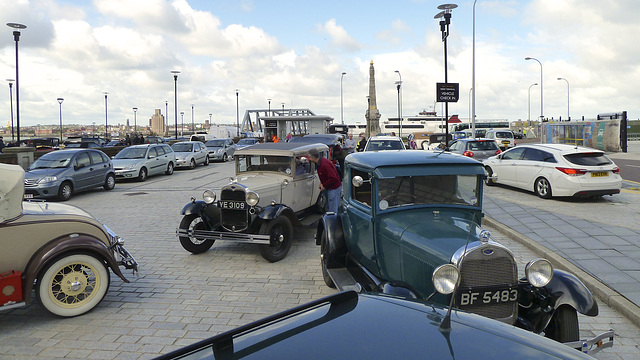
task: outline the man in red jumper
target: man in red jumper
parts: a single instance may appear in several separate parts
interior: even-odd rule
[[[326,211],[329,212],[337,213],[341,192],[341,181],[336,167],[327,159],[322,157],[316,149],[311,149],[309,152],[309,161],[317,165],[317,172],[321,183],[318,187],[322,190],[326,190],[327,202]]]

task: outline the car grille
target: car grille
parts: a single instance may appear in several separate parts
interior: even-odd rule
[[[37,180],[35,179],[25,179],[24,182],[25,187],[33,187],[37,185]]]
[[[503,248],[490,245],[484,245],[468,252],[464,257],[459,267],[461,276],[460,288],[468,288],[483,287],[500,285],[501,286],[513,286],[517,285],[517,267],[515,260],[510,252]],[[467,311],[504,322],[513,324],[517,318],[518,302],[510,302],[512,303],[484,304],[480,302],[476,305],[465,307]]]
[[[229,231],[236,232],[245,230],[248,226],[248,211],[249,207],[245,204],[245,210],[227,209],[221,209],[221,223],[222,227]],[[239,186],[229,186],[229,187],[222,189],[220,199],[222,201],[245,201],[245,189]]]

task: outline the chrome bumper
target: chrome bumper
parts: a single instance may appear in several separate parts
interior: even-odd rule
[[[222,232],[218,231],[194,230],[182,229],[178,228],[176,231],[176,236],[194,237],[201,240],[218,240],[233,241],[243,243],[261,244],[268,245],[270,244],[270,235],[264,235],[245,233]]]
[[[614,330],[610,330],[595,337],[590,339],[580,340],[572,342],[563,343],[563,344],[579,350],[584,353],[591,355],[595,354],[603,349],[613,347],[614,334]]]

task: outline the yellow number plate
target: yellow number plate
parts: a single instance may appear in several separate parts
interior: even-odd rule
[[[591,172],[591,176],[594,177],[607,177],[609,175],[607,171],[602,171],[600,172]]]

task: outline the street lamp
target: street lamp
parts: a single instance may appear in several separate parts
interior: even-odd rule
[[[134,115],[134,134],[138,133],[137,132],[137,112],[138,108],[137,107],[133,107]]]
[[[59,101],[60,111],[60,144],[62,144],[63,140],[63,132],[62,119],[62,115],[61,104],[63,103],[64,99],[62,98],[57,98],[58,103]]]
[[[341,122],[344,126],[343,109],[343,78],[345,74],[346,76],[346,72],[342,72],[341,74],[340,83],[340,89],[341,107]]]
[[[540,104],[541,102],[540,118],[540,122],[543,122],[544,117],[543,114],[543,68],[541,63],[538,59],[530,57],[526,57],[525,60],[534,60],[538,62],[540,66],[540,82],[541,89],[540,91],[541,97]]]
[[[167,126],[167,131],[168,129],[168,101],[165,101],[165,118],[164,116],[165,124],[163,124]]]
[[[271,116],[271,105],[270,107],[271,101],[272,99],[271,98],[267,99],[268,101],[268,116]]]
[[[535,83],[529,86],[528,95],[528,127],[531,127],[530,108],[530,97],[531,87],[538,85],[538,83]]]
[[[472,97],[471,93],[473,89],[474,88],[470,88],[469,93],[469,119],[471,119],[471,95]],[[475,130],[473,125],[474,125],[472,120],[472,133]]]
[[[237,136],[239,139],[240,135],[239,129],[240,131],[239,122],[239,90],[237,89],[235,89],[236,97],[236,109],[237,127]]]
[[[7,79],[8,83],[9,81],[10,98],[10,102],[11,120],[11,127],[12,143],[14,140],[14,125],[13,108],[12,93],[12,89],[13,81],[16,81],[12,79]]]
[[[442,18],[444,19],[439,21],[440,29],[442,33],[442,40],[444,44],[444,64],[445,84],[448,84],[447,59],[447,39],[450,33],[449,28],[451,16],[451,10],[457,8],[457,4],[444,4],[437,7],[442,11],[434,16],[434,19]],[[445,145],[447,142],[449,137],[448,116],[448,102],[445,102]]]
[[[473,91],[472,96],[471,124],[472,128],[472,134],[475,134],[475,122],[476,118],[475,113],[475,96],[476,92],[475,91],[476,87],[475,80],[475,9],[477,0],[474,0],[473,9],[473,20],[472,25],[473,29],[472,44],[472,85],[470,91]]]
[[[212,120],[212,113],[209,114],[210,120],[209,126],[211,126]]]
[[[18,63],[19,65],[18,56],[18,44],[20,36],[20,30],[27,28],[25,25],[16,23],[7,23],[6,25],[12,28],[17,29],[13,31],[15,43],[16,65],[16,122],[16,126],[17,142],[20,143],[20,122],[19,99],[19,70]]]
[[[194,115],[194,104],[191,104],[192,116],[192,134],[195,134],[195,130]]]
[[[402,113],[401,109],[402,105],[401,94],[401,89],[402,81],[401,74],[398,69],[394,72],[399,75],[399,81],[395,82],[397,86],[398,98],[398,111],[399,131],[399,136],[401,139],[402,135]]]
[[[175,129],[175,138],[177,141],[178,136],[177,127],[177,115],[178,111],[177,110],[178,106],[177,99],[177,83],[178,75],[181,71],[174,70],[170,72],[174,75],[174,93],[175,101],[174,99],[175,107],[175,125],[174,123]]]
[[[104,92],[105,100],[105,139],[108,139],[108,126],[107,113],[108,115],[107,106],[107,99],[108,93],[106,92]]]
[[[181,116],[181,128],[180,135],[183,136],[184,136],[184,112],[180,112]]]
[[[570,121],[569,103],[570,97],[569,99],[570,93],[570,86],[568,80],[564,78],[559,77],[557,80],[562,80],[566,81],[567,85],[567,121]]]

